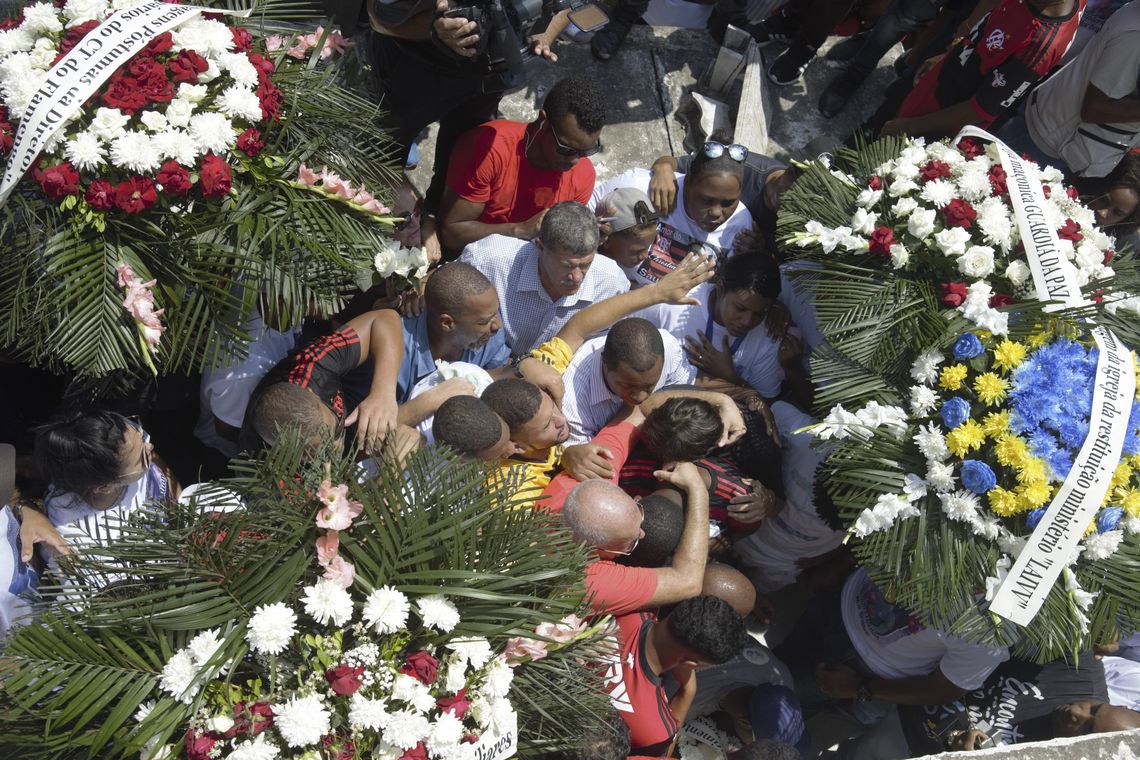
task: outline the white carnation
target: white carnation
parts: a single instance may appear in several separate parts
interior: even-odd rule
[[[51,3],[40,3],[30,4],[24,8],[22,27],[33,34],[39,32],[53,34],[63,31],[63,26],[58,17],[56,9]]]
[[[911,214],[908,220],[907,229],[908,233],[917,238],[923,240],[933,233],[935,226],[936,211],[928,209],[918,209]]]
[[[231,121],[221,113],[211,112],[195,113],[190,119],[189,132],[199,150],[204,153],[212,151],[216,154],[224,154],[236,141],[236,135]]]
[[[102,20],[108,9],[108,3],[104,0],[68,0],[63,9],[63,15],[70,20],[68,27],[75,26],[91,20]]]
[[[304,747],[316,744],[329,732],[331,715],[321,698],[315,695],[295,697],[282,704],[276,704],[272,706],[274,717],[274,727],[290,747]]]
[[[226,89],[218,98],[215,103],[219,110],[234,118],[241,118],[251,122],[258,122],[261,118],[261,110],[260,101],[255,92],[248,87],[240,85],[233,85]]]
[[[111,6],[113,10],[127,10],[139,7],[150,0],[111,0]]]
[[[97,138],[105,142],[110,142],[125,134],[125,127],[130,117],[118,109],[101,107],[96,112],[88,131]]]
[[[337,582],[322,579],[304,589],[303,602],[306,613],[322,625],[330,623],[338,627],[342,626],[351,619],[353,611],[352,599],[348,591]]]
[[[201,667],[207,664],[214,656],[217,651],[224,643],[224,639],[220,637],[218,631],[212,629],[198,633],[189,643],[187,648],[192,655],[197,666]]]
[[[279,748],[267,742],[266,734],[262,733],[254,739],[241,742],[235,745],[231,753],[226,756],[228,760],[275,760],[280,756]]]
[[[959,256],[965,253],[966,249],[966,245],[970,242],[970,234],[964,229],[960,227],[951,227],[934,234],[934,238],[942,253],[948,256]]]
[[[187,127],[194,112],[194,103],[190,101],[179,98],[174,98],[166,107],[164,115],[170,126],[175,127]]]
[[[430,724],[428,719],[423,715],[411,710],[401,710],[390,713],[384,727],[384,738],[388,743],[405,750],[411,749],[426,738],[430,731]]]
[[[371,592],[364,602],[362,613],[363,621],[376,632],[382,634],[394,633],[405,628],[410,609],[409,601],[403,593],[388,586],[381,586]]]
[[[857,208],[851,220],[851,227],[853,232],[865,235],[871,235],[875,230],[878,214],[874,212],[870,212],[863,208]]]
[[[910,409],[913,415],[917,417],[921,417],[928,416],[934,409],[937,404],[938,397],[936,393],[930,388],[924,385],[916,385],[911,388],[910,393]]]
[[[295,612],[285,604],[279,602],[257,607],[250,620],[246,636],[252,650],[257,653],[274,655],[279,654],[286,648],[296,631],[297,616]]]
[[[1087,560],[1094,561],[1107,559],[1117,552],[1124,537],[1124,531],[1117,529],[1091,535],[1083,541],[1082,557]]]
[[[388,717],[387,705],[384,699],[371,699],[365,696],[359,691],[352,695],[348,717],[351,728],[355,731],[363,731],[368,730],[375,731],[380,730]]]
[[[195,683],[198,672],[193,656],[187,648],[175,653],[167,662],[163,668],[159,683],[160,688],[186,704],[192,703],[197,690]]]
[[[33,68],[46,72],[50,69],[59,51],[55,47],[51,40],[45,38],[41,38],[29,54],[29,59]]]
[[[216,57],[233,49],[234,43],[232,35],[227,26],[221,22],[209,19],[198,18],[181,25],[172,31],[173,42],[176,50],[187,49],[192,50],[207,58]]]
[[[398,672],[393,679],[390,698],[395,701],[401,701],[417,712],[425,713],[431,710],[435,705],[435,700],[429,688],[414,677]]]
[[[419,598],[416,603],[418,612],[425,627],[432,628],[444,633],[451,632],[460,621],[460,616],[456,606],[442,595],[437,594]]]
[[[149,110],[144,112],[140,116],[140,121],[150,132],[160,132],[168,129],[168,121],[164,115],[156,111]]]
[[[111,145],[110,154],[110,159],[115,166],[140,174],[150,173],[157,169],[161,163],[161,157],[159,151],[155,148],[150,135],[143,132],[129,131],[114,140]]]
[[[431,726],[430,732],[427,738],[427,748],[433,757],[445,757],[450,750],[461,742],[464,736],[465,729],[462,721],[449,711],[441,714]]]
[[[81,171],[93,171],[105,165],[106,152],[101,143],[96,137],[88,132],[84,131],[76,134],[74,138],[65,143],[65,155],[75,168]]]
[[[35,46],[36,37],[27,30],[21,27],[15,29],[0,31],[0,57],[6,57],[18,52],[25,52],[29,51]]]
[[[912,198],[901,198],[893,204],[891,211],[897,216],[902,217],[907,217],[919,207],[917,201]]]
[[[898,160],[915,164],[925,164],[929,157],[926,149],[924,137],[910,138],[906,147],[901,152]]]
[[[956,196],[956,188],[953,183],[944,179],[936,179],[926,183],[919,196],[938,209],[948,205]]]
[[[249,60],[246,53],[238,53],[227,53],[219,56],[219,63],[234,81],[240,84],[248,86],[256,86],[258,82],[258,71]]]
[[[484,691],[498,699],[505,699],[508,695],[513,678],[514,672],[502,659],[496,658],[489,665],[485,674],[486,679]]]
[[[986,246],[972,246],[958,260],[959,271],[968,277],[983,278],[989,276],[994,270],[994,250]]]
[[[916,358],[911,367],[910,375],[916,382],[931,385],[938,379],[940,366],[944,359],[943,353],[935,349],[929,349]]]
[[[174,160],[186,167],[192,166],[200,154],[194,141],[184,130],[174,129],[169,129],[152,136],[152,145],[164,158]]]

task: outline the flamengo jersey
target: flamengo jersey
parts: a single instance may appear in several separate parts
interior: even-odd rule
[[[962,39],[956,42],[937,65],[920,80],[900,108],[898,118],[918,117],[969,100],[979,117],[978,126],[987,127],[1004,112],[1014,106],[1040,78],[1050,71],[1068,48],[1077,29],[1086,0],[1078,0],[1071,14],[1061,17],[1046,17],[1039,14],[1023,0],[1003,0]]]
[[[619,630],[620,646],[615,660],[608,663],[603,686],[613,704],[629,727],[631,738],[631,754],[664,756],[679,728],[664,689],[661,677],[650,669],[646,655],[646,638],[656,619],[655,613],[642,611],[621,616],[616,619]]]

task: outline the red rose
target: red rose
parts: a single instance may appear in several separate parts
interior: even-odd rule
[[[233,713],[234,725],[225,734],[225,738],[234,738],[235,736],[248,734],[255,736],[274,725],[274,717],[270,704],[265,702],[248,703],[240,700],[233,706]]]
[[[414,748],[405,751],[397,760],[428,760],[427,752],[423,742],[419,742]]]
[[[341,664],[337,668],[326,671],[325,676],[333,692],[341,696],[350,696],[356,692],[362,684],[362,677],[365,671],[363,667]]]
[[[942,212],[945,224],[949,227],[956,227],[969,228],[976,219],[977,214],[973,207],[967,202],[961,199],[954,199],[946,206],[942,208]]]
[[[140,55],[153,57],[170,51],[173,45],[172,36],[170,32],[163,32],[148,43],[141,52]]]
[[[437,699],[436,704],[441,713],[452,712],[456,718],[462,719],[470,708],[471,702],[465,698],[466,693],[466,689],[461,689],[456,695]]]
[[[94,20],[90,20],[74,27],[67,29],[61,40],[60,49],[61,55],[65,55],[71,51],[87,34],[98,26],[99,22]]]
[[[1103,264],[1107,266],[1113,259],[1115,255],[1115,251],[1110,249],[1104,251]]]
[[[147,97],[141,88],[139,81],[133,76],[116,74],[107,89],[102,96],[103,103],[109,107],[118,109],[129,115],[146,105]]]
[[[156,178],[165,193],[172,195],[185,195],[192,187],[189,171],[173,160],[168,160],[159,168]]]
[[[1079,199],[1079,194],[1076,188],[1072,186],[1068,186],[1066,189],[1066,193],[1070,199],[1075,201]]]
[[[870,243],[869,252],[876,253],[886,256],[890,256],[890,247],[895,241],[892,228],[885,226],[880,226],[875,229],[870,238]]]
[[[996,308],[1014,303],[1015,299],[1008,295],[998,293],[992,295],[989,301],[989,306],[992,308]]]
[[[1080,233],[1081,225],[1073,219],[1067,219],[1063,226],[1058,232],[1058,237],[1072,241],[1075,243],[1083,240],[1084,236]]]
[[[949,165],[944,162],[936,160],[930,160],[920,171],[920,176],[922,180],[928,182],[936,179],[945,178],[950,178],[952,175]]]
[[[205,197],[221,197],[229,193],[232,185],[231,170],[225,160],[209,152],[202,160],[200,166],[200,183]]]
[[[182,50],[175,59],[169,62],[171,76],[175,82],[183,82],[196,85],[199,75],[208,69],[208,62],[196,52],[189,50]]]
[[[6,153],[10,151],[13,145],[14,139],[14,130],[11,124],[6,121],[0,121],[0,152]]]
[[[263,120],[276,120],[279,118],[283,97],[281,91],[269,81],[263,81],[258,87],[256,93],[260,101]]]
[[[976,158],[984,153],[984,148],[972,138],[967,137],[959,141],[956,146],[961,153],[969,159]]]
[[[414,677],[426,686],[432,684],[436,678],[440,662],[425,651],[418,651],[408,656],[405,664],[400,668],[399,672]]]
[[[872,190],[877,191],[882,189],[883,185],[882,179],[879,176],[875,175],[870,178],[868,183],[868,187]]]
[[[218,739],[217,737],[208,733],[195,735],[193,729],[187,731],[185,742],[186,755],[189,760],[209,760],[209,753]]]
[[[995,195],[1003,195],[1008,192],[1007,183],[1007,175],[1003,168],[998,165],[993,165],[987,174],[993,191]]]
[[[90,183],[84,197],[88,204],[94,209],[106,211],[114,207],[115,203],[115,188],[109,181],[101,179],[96,179]]]
[[[245,130],[239,137],[236,144],[238,149],[244,152],[251,157],[257,156],[264,147],[264,142],[261,138],[261,133],[256,129],[251,127]]]
[[[951,308],[955,308],[961,305],[965,300],[967,293],[967,287],[963,282],[939,283],[940,301],[943,305]]]
[[[266,77],[274,72],[275,67],[272,61],[267,59],[255,51],[248,51],[247,56],[250,63],[257,69],[260,83],[264,81]]]
[[[70,163],[66,161],[45,169],[37,168],[34,173],[35,178],[40,184],[45,194],[52,199],[58,199],[70,195],[79,194],[79,174]]]
[[[157,199],[155,184],[149,177],[135,176],[115,186],[115,205],[124,212],[131,214],[137,214],[153,205]]]
[[[235,50],[239,52],[244,52],[249,50],[252,45],[253,41],[252,35],[245,29],[241,27],[230,27],[231,34],[234,42]]]

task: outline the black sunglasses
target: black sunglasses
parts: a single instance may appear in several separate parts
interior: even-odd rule
[[[551,120],[547,118],[546,123],[549,127],[550,131],[555,143],[555,148],[558,153],[565,156],[589,157],[596,154],[604,148],[599,138],[595,145],[588,149],[583,150],[572,147],[565,144],[561,141],[555,129]]]
[[[707,158],[714,159],[721,157],[727,151],[730,158],[737,162],[742,162],[746,159],[747,149],[745,146],[738,144],[727,145],[713,141],[704,143],[702,151]]]

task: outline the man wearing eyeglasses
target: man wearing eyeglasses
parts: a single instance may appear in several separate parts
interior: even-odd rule
[[[490,121],[471,130],[458,141],[449,161],[446,187],[440,207],[440,233],[444,249],[454,255],[470,243],[495,234],[530,240],[537,235],[545,211],[562,201],[575,200],[585,204],[594,188],[595,170],[588,157],[602,150],[600,135],[605,119],[604,97],[588,77],[576,76],[561,80],[550,90],[535,120],[528,124],[504,120]]]

